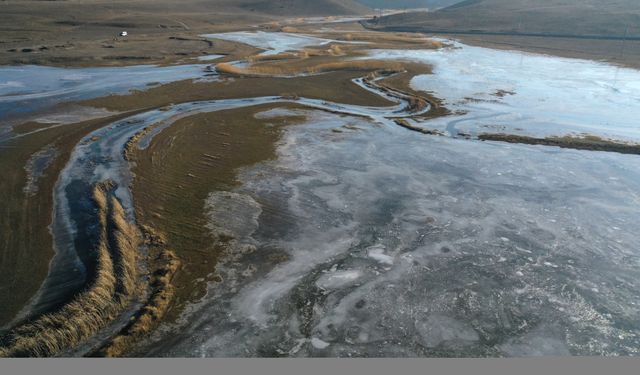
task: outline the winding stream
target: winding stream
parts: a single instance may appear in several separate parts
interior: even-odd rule
[[[311,108],[356,116],[364,116],[379,122],[388,122],[387,117],[397,117],[408,116],[428,111],[429,106],[416,113],[409,112],[409,103],[401,97],[395,97],[360,78],[353,81],[356,85],[398,103],[390,107],[371,107],[343,104],[308,98],[286,99],[278,96],[182,103],[169,107],[141,113],[113,123],[89,134],[76,146],[68,163],[60,175],[54,191],[54,208],[51,228],[54,240],[56,253],[51,263],[49,274],[35,298],[27,315],[37,314],[63,302],[85,285],[86,274],[83,260],[87,255],[90,243],[95,243],[95,229],[96,225],[92,197],[93,188],[98,183],[111,179],[118,187],[115,192],[131,219],[135,221],[131,193],[129,189],[131,181],[130,164],[124,159],[124,149],[128,140],[143,129],[152,125],[157,126],[140,140],[141,147],[145,147],[155,134],[182,118],[205,112],[212,112],[243,107],[248,107],[271,103],[296,103]]]

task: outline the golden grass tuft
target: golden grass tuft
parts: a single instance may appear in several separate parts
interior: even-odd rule
[[[345,53],[340,45],[336,44],[332,44],[329,49],[328,52],[331,56],[344,56],[345,54]]]
[[[40,317],[34,321],[15,328],[5,339],[8,345],[0,349],[0,357],[50,357],[76,346],[93,335],[117,316],[129,302],[136,290],[135,285],[137,281],[137,256],[139,237],[134,226],[127,222],[125,212],[115,196],[109,200],[109,192],[114,187],[109,183],[101,183],[96,186],[93,197],[97,210],[100,227],[99,241],[95,248],[97,263],[94,280],[87,289],[57,311]]]
[[[240,67],[227,63],[220,63],[216,65],[217,71],[222,74],[245,76],[287,76],[299,74],[316,74],[334,71],[363,70],[382,70],[398,72],[404,70],[403,64],[395,61],[379,60],[346,60],[348,61],[327,62],[295,69],[285,65],[253,65],[247,68]]]
[[[140,243],[140,237],[137,228],[129,223],[126,219],[126,213],[118,200],[112,196],[111,220],[113,224],[113,238],[119,259],[115,269],[118,278],[120,290],[117,297],[126,299],[120,302],[125,303],[132,295],[136,294],[139,288],[137,287],[138,270],[137,266],[138,262],[137,254]]]
[[[348,70],[383,70],[397,72],[403,71],[404,67],[402,63],[394,61],[376,60],[347,60],[349,61],[344,61],[325,63],[314,66],[307,69],[307,72],[312,73],[317,73],[341,70],[341,71]]]
[[[281,28],[281,32],[288,33],[296,33],[300,32],[300,30],[294,27],[290,26],[285,26]]]
[[[117,357],[122,356],[131,345],[139,340],[156,327],[168,311],[175,292],[172,281],[176,273],[180,267],[180,261],[172,250],[163,249],[159,254],[156,260],[157,267],[153,273],[151,283],[152,290],[149,298],[136,317],[119,335],[115,337],[99,351],[99,354],[109,357]]]
[[[391,33],[369,32],[352,32],[343,36],[339,35],[336,37],[348,41],[354,41],[371,42],[379,44],[402,44],[415,45],[422,48],[438,49],[444,47],[443,43],[424,36],[420,34],[410,33]]]
[[[252,56],[248,58],[248,61],[254,62],[267,61],[272,61],[287,60],[300,58],[304,58],[305,54],[296,53],[292,52],[282,52],[282,53],[267,55],[263,55],[261,54]]]
[[[130,161],[133,159],[134,149],[137,144],[138,144],[139,140],[148,134],[160,124],[154,124],[146,127],[129,138],[124,147],[123,156],[126,161]]]

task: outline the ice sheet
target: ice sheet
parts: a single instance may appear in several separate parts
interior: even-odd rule
[[[391,125],[377,125],[364,120],[310,112],[308,125],[288,128],[276,160],[245,170],[240,177],[244,186],[236,191],[271,209],[261,211],[258,228],[236,230],[238,244],[254,243],[254,251],[236,253],[220,272],[224,282],[211,284],[210,295],[188,309],[177,328],[166,328],[172,343],[151,343],[150,354],[178,356],[443,356],[608,355],[637,355],[640,341],[640,270],[637,212],[640,208],[640,168],[636,156],[422,136]],[[252,213],[235,222],[253,223]],[[249,266],[253,271],[248,278],[241,275]]]
[[[206,38],[228,40],[247,44],[257,48],[264,49],[263,55],[273,55],[289,51],[296,51],[308,46],[319,46],[326,45],[333,42],[342,43],[355,43],[321,38],[308,35],[278,32],[272,32],[256,31],[254,32],[244,31],[234,32],[201,35]]]
[[[110,94],[125,93],[133,89],[141,89],[153,85],[186,79],[193,79],[203,77],[205,65],[152,66],[148,65],[121,67],[93,68],[62,68],[42,66],[24,65],[26,66],[6,66],[0,67],[0,118],[27,113],[50,108],[59,103],[77,100],[88,99]]]
[[[563,135],[569,133],[587,133],[625,139],[640,140],[640,71],[588,60],[573,59],[469,46],[449,41],[453,47],[437,50],[380,50],[371,52],[372,57],[390,59],[410,59],[434,65],[433,74],[416,76],[411,82],[412,87],[418,90],[427,91],[444,100],[447,107],[455,111],[467,112],[465,115],[445,118],[423,125],[452,131],[475,132],[522,132],[535,135]]]

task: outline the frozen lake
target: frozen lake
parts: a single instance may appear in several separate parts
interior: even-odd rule
[[[188,308],[176,325],[166,326],[141,348],[147,355],[235,357],[260,356],[366,356],[381,357],[446,356],[637,355],[640,345],[640,242],[635,234],[640,230],[640,167],[637,156],[423,136],[383,121],[333,115],[317,111],[305,111],[307,124],[288,128],[278,150],[278,159],[242,171],[242,187],[232,192],[212,192],[202,208],[209,214],[211,235],[233,236],[223,261],[210,271],[223,281],[210,284],[208,295]],[[640,140],[640,72],[596,62],[470,47],[454,43],[451,48],[435,51],[370,51],[374,58],[423,61],[434,66],[434,74],[414,77],[412,88],[435,93],[456,114],[414,124],[450,132],[506,132],[538,136],[588,133],[612,138]],[[275,110],[259,114],[260,119],[295,112]],[[271,48],[280,51],[302,47],[306,42]],[[250,44],[259,42],[235,33],[233,39]]]
[[[640,261],[637,214],[640,209],[640,167],[636,156],[421,136],[402,128],[310,111],[307,125],[289,128],[279,150],[279,159],[242,172],[243,187],[231,193],[213,193],[204,205],[211,219],[212,234],[234,234],[225,262],[213,270],[225,281],[211,285],[208,297],[188,309],[178,326],[150,346],[149,354],[175,356],[486,356],[559,355],[637,355],[640,342]],[[261,114],[263,118],[283,112]]]
[[[30,65],[22,66],[10,66],[0,67],[0,118],[5,118],[51,108],[58,104],[71,101],[88,99],[113,94],[122,94],[134,89],[144,89],[150,86],[181,80],[200,78],[205,75],[204,71],[205,65],[197,65],[158,66],[144,65],[124,67],[89,68],[62,68]]]
[[[364,42],[357,42],[343,41],[321,38],[309,35],[277,32],[279,33],[259,31],[252,32],[246,31],[233,32],[202,35],[203,37],[213,39],[219,39],[243,43],[258,48],[265,50],[261,55],[274,55],[290,51],[297,51],[309,46],[322,46],[333,42],[349,44],[368,44]]]
[[[443,99],[446,107],[465,114],[427,122],[424,126],[454,132],[461,131],[466,133],[501,132],[542,136],[586,133],[625,140],[640,140],[640,71],[587,60],[572,59],[468,46],[446,40],[452,47],[439,50],[418,50],[414,51],[382,50],[370,52],[371,57],[387,59],[410,59],[434,65],[434,74],[417,76],[410,82],[414,89],[431,92],[437,97]]]

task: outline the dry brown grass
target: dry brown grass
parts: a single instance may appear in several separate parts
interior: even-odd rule
[[[429,101],[415,93],[408,92],[400,89],[391,87],[383,83],[385,79],[376,81],[376,78],[379,78],[379,70],[369,74],[364,80],[368,85],[374,86],[378,89],[394,97],[407,101],[407,111],[413,113],[421,112],[431,105]]]
[[[276,54],[260,54],[247,57],[247,61],[256,63],[259,62],[270,62],[292,60],[303,60],[310,57],[333,56],[345,56],[349,54],[354,55],[362,55],[362,53],[357,50],[356,46],[336,44],[332,44],[327,48],[315,48],[309,47],[293,52],[283,52]]]
[[[152,290],[151,294],[147,302],[139,312],[135,320],[122,331],[119,335],[115,337],[99,351],[99,354],[108,357],[117,357],[122,356],[131,345],[136,342],[149,333],[152,329],[156,327],[165,315],[168,310],[175,291],[172,281],[176,273],[180,267],[180,261],[172,250],[163,249],[159,254],[155,262],[157,265],[155,272],[153,272],[151,284]]]
[[[419,127],[409,124],[411,123],[405,119],[395,119],[394,122],[398,125],[404,128],[421,133],[429,135],[434,135],[441,136],[445,135],[443,133],[437,130],[433,130]]]
[[[517,143],[533,145],[540,145],[549,146],[572,149],[596,151],[615,152],[625,154],[640,154],[640,144],[632,143],[626,143],[614,140],[606,139],[593,135],[589,135],[575,136],[571,135],[561,136],[552,136],[544,138],[537,138],[528,136],[500,133],[496,134],[492,133],[484,133],[478,135],[478,139],[486,141],[495,141],[511,143]]]
[[[252,62],[269,61],[275,61],[295,59],[301,58],[305,58],[307,57],[306,53],[283,52],[278,54],[266,55],[255,55],[248,58],[248,61]]]
[[[94,190],[94,201],[97,207],[100,229],[99,243],[95,246],[97,266],[92,284],[69,303],[56,312],[42,316],[34,321],[17,327],[4,340],[9,343],[0,351],[0,355],[7,357],[25,356],[36,357],[49,357],[76,346],[96,333],[118,315],[136,292],[137,274],[137,255],[139,240],[136,228],[127,222],[124,210],[115,197],[109,199],[109,193],[114,187],[109,183],[100,183]]]
[[[338,37],[348,41],[357,41],[370,42],[378,44],[383,43],[409,44],[418,45],[422,48],[427,48],[434,49],[441,48],[445,45],[443,43],[423,36],[424,35],[413,33],[391,33],[369,32],[353,32],[347,34],[342,37],[342,35],[338,35]]]
[[[147,300],[143,306],[132,320],[119,334],[114,337],[94,354],[109,357],[120,357],[136,342],[142,338],[158,325],[168,310],[174,295],[174,288],[172,281],[181,264],[179,260],[173,251],[166,249],[166,239],[165,235],[148,226],[143,226],[144,242],[150,253],[157,253],[157,258],[149,263],[152,269],[150,285],[151,290]],[[138,141],[133,136],[128,145],[131,146]],[[125,223],[119,222],[118,228],[126,229]],[[149,130],[145,128],[139,134],[145,134]],[[123,270],[124,273],[131,270]]]
[[[297,28],[290,26],[285,26],[280,29],[281,32],[288,33],[297,33],[301,31]],[[303,20],[299,20],[300,23],[304,22]]]
[[[329,46],[328,53],[332,56],[343,56],[346,54],[343,50],[341,46],[337,44],[333,44]]]
[[[115,243],[116,254],[118,258],[115,269],[115,273],[118,278],[118,286],[119,288],[117,296],[120,304],[125,305],[128,301],[130,297],[138,293],[138,249],[140,242],[140,238],[137,228],[126,220],[126,214],[122,206],[116,198],[112,196],[111,203],[111,215],[112,229],[111,234]]]
[[[141,138],[145,136],[158,126],[160,124],[154,124],[146,127],[141,131],[132,136],[126,143],[124,149],[123,156],[126,161],[132,160],[132,155],[134,147],[136,146]]]
[[[399,72],[404,70],[403,64],[395,61],[373,60],[349,60],[347,61],[342,61],[325,63],[310,67],[306,71],[309,73],[318,73],[342,70],[384,70],[396,72]]]
[[[313,65],[295,68],[285,65],[253,65],[247,68],[240,67],[227,63],[221,63],[216,65],[217,71],[222,74],[245,76],[288,76],[300,74],[316,74],[337,71],[367,71],[382,70],[399,72],[404,70],[403,64],[397,61],[375,60],[349,60],[345,61],[341,61],[321,63]]]

